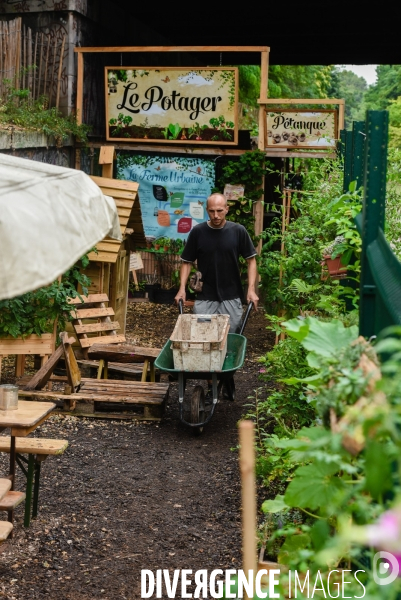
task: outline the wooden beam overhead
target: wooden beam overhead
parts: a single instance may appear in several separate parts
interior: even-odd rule
[[[125,52],[189,52],[195,53],[200,52],[269,52],[270,48],[267,46],[136,46],[106,47],[100,46],[98,47],[78,47],[74,48],[74,52],[79,53],[110,53],[114,52],[118,53]]]

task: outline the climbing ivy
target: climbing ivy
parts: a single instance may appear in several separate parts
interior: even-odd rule
[[[253,204],[258,200],[263,199],[263,177],[269,168],[274,166],[266,160],[265,155],[261,150],[255,150],[246,152],[240,156],[238,160],[229,161],[223,168],[222,175],[217,182],[216,187],[213,191],[223,193],[226,184],[241,185],[245,187],[244,197],[237,200],[229,200],[228,202],[230,209],[226,219],[233,221],[238,222],[245,226],[252,238],[255,239],[254,228]]]

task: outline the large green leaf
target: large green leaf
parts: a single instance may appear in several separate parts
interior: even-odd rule
[[[293,337],[301,342],[306,349],[319,355],[327,357],[336,356],[339,350],[348,345],[358,337],[358,330],[357,326],[345,328],[342,322],[336,319],[329,322],[322,322],[315,318],[308,317],[301,323],[295,319],[283,323],[289,336]]]
[[[286,491],[284,498],[286,504],[293,507],[297,507],[315,510],[323,506],[327,507],[338,493],[344,486],[343,482],[335,474],[338,470],[338,464],[334,463],[316,462],[306,466],[299,467],[296,472],[294,478],[290,483]]]
[[[368,441],[365,453],[365,461],[366,488],[371,494],[374,499],[377,499],[385,492],[392,489],[393,484],[391,471],[392,465],[392,458],[388,449],[384,443],[380,443],[372,439]]]
[[[283,545],[280,549],[278,556],[279,563],[283,564],[288,565],[295,561],[299,558],[299,551],[304,549],[308,547],[310,543],[310,538],[308,534],[302,533],[301,534],[288,536],[285,541]]]
[[[301,342],[307,335],[309,331],[309,319],[292,319],[281,324],[286,328],[286,331],[289,336],[294,338]]]
[[[262,511],[266,513],[277,513],[290,508],[284,501],[284,496],[279,494],[274,499],[270,500],[266,500],[262,505]]]

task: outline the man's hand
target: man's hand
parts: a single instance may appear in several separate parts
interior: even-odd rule
[[[186,293],[185,289],[183,290],[179,290],[177,294],[174,299],[177,305],[178,305],[180,300],[184,301],[182,302],[184,303],[186,299]]]
[[[178,305],[180,299],[185,303],[186,297],[186,286],[191,269],[191,263],[186,262],[182,262],[180,269],[180,287],[178,292],[175,297],[175,301]]]
[[[247,259],[248,267],[248,286],[247,301],[248,303],[253,302],[255,310],[257,310],[259,299],[255,291],[256,282],[257,276],[257,268],[256,261],[255,257],[250,257],[252,258]]]
[[[247,301],[248,305],[251,301],[253,304],[256,311],[258,307],[259,298],[256,293],[252,290],[248,290],[247,297]]]

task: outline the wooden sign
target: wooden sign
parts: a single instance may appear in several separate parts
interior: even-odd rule
[[[233,145],[238,143],[237,105],[238,87],[238,69],[233,67],[195,68],[169,68],[105,67],[106,104],[106,140],[159,143],[202,144],[221,144]]]
[[[228,200],[232,200],[234,201],[244,197],[245,187],[242,185],[238,185],[226,184],[224,188],[224,192],[223,193],[226,199]]]
[[[306,109],[301,110],[297,109],[284,109],[286,110],[266,109],[267,128],[266,147],[306,148],[311,149],[333,148],[336,144],[337,136],[337,110],[321,110],[317,111]]]
[[[130,271],[143,269],[143,262],[140,253],[135,252],[130,254],[130,258],[129,269]]]

